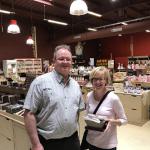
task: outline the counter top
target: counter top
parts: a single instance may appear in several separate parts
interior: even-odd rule
[[[146,91],[142,91],[140,94],[134,93],[128,93],[115,91],[116,94],[120,94],[129,95],[139,96],[150,93],[150,90],[144,90]]]
[[[15,114],[11,114],[4,111],[0,110],[0,116],[2,116],[15,122],[19,123],[20,125],[24,125],[24,118],[20,116]]]
[[[8,86],[0,85],[0,92],[12,94],[25,94],[26,96],[27,90],[28,89],[22,88],[12,87]]]

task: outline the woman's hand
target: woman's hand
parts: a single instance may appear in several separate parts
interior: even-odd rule
[[[105,128],[104,132],[108,130],[111,126],[120,126],[121,125],[121,121],[118,119],[107,119],[108,123],[106,129]]]
[[[121,121],[118,119],[108,119],[110,125],[114,125],[119,126],[121,125]]]

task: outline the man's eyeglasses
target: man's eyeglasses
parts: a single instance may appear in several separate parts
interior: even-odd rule
[[[57,58],[56,60],[60,61],[64,62],[63,61],[69,62],[73,61],[71,59],[67,58]]]

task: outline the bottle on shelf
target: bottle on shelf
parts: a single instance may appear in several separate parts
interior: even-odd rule
[[[122,63],[120,66],[120,69],[124,69],[124,67]]]
[[[131,69],[131,65],[129,61],[127,67],[129,69]]]
[[[138,70],[139,68],[139,63],[137,61],[135,64],[135,70]]]
[[[134,72],[135,70],[135,63],[133,62],[132,61],[131,68]]]
[[[136,84],[135,93],[137,94],[141,94],[141,85],[140,84]]]
[[[120,63],[118,63],[118,65],[117,69],[120,70],[121,68]]]

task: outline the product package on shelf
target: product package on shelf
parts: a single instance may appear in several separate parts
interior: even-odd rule
[[[115,72],[117,73],[113,73],[113,82],[121,82],[125,80],[127,73],[125,72]]]

